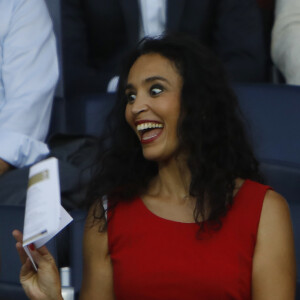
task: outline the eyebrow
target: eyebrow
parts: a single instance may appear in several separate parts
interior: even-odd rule
[[[159,76],[151,76],[153,77],[146,78],[144,81],[148,83],[149,82],[155,81],[156,80],[160,80],[168,83],[169,84],[170,84],[168,80],[166,78]]]
[[[169,84],[170,86],[170,82],[165,78],[160,76],[152,76],[147,78],[143,81],[146,83],[152,82],[158,80],[163,81]],[[135,87],[133,85],[129,83],[129,85],[128,83],[125,87],[125,90],[132,89]]]

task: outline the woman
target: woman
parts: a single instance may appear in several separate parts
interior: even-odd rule
[[[88,196],[91,207],[86,223],[84,238],[84,269],[81,299],[286,299],[293,299],[295,292],[295,259],[291,224],[288,207],[284,199],[270,188],[254,181],[260,181],[258,164],[246,139],[236,99],[226,80],[222,67],[213,55],[192,39],[175,36],[167,36],[159,39],[144,40],[128,59],[120,76],[118,100],[110,118],[111,140],[101,152],[98,168]],[[33,271],[21,248],[21,233],[15,230],[17,246],[23,265],[21,272],[21,281],[28,296],[32,299],[61,299],[58,273],[52,258],[45,247],[32,252],[39,266],[37,274]],[[108,199],[108,219],[107,223],[102,203]]]

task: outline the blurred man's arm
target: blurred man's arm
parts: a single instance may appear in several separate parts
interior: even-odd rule
[[[277,68],[281,71],[285,78],[287,83],[290,84],[300,85],[300,59],[299,55],[300,51],[300,0],[276,0],[275,20],[272,35],[272,42],[271,51],[273,61]]]
[[[7,171],[10,165],[17,167],[29,165],[45,157],[49,152],[48,147],[44,142],[48,131],[52,106],[53,96],[58,77],[58,69],[56,45],[50,17],[44,1],[38,0],[23,0],[19,1],[8,0],[0,2],[0,21],[1,25],[0,39],[2,51],[1,71],[0,102],[0,146],[1,172]]]
[[[9,170],[10,170],[12,166],[6,162],[1,159],[0,160],[0,176]]]

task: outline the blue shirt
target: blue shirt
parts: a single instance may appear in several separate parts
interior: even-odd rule
[[[49,152],[48,146],[44,143],[48,130],[51,112],[54,91],[58,77],[58,67],[55,36],[53,32],[52,23],[44,0],[0,0],[0,158],[16,167],[22,167],[33,163],[45,157]]]

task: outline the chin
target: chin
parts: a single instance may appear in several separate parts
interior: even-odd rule
[[[143,155],[146,160],[157,162],[157,163],[162,162],[169,160],[172,156],[173,155],[167,155],[158,151],[153,151],[149,149],[143,150]]]
[[[160,156],[158,155],[156,155],[152,153],[150,154],[151,153],[147,153],[143,152],[143,155],[145,159],[151,161],[158,162],[162,160]]]
[[[177,145],[175,145],[172,147],[161,147],[161,145],[145,145],[147,146],[143,146],[143,155],[145,159],[150,161],[154,161],[158,163],[161,162],[165,162],[171,159],[176,156],[176,153],[178,149]]]

